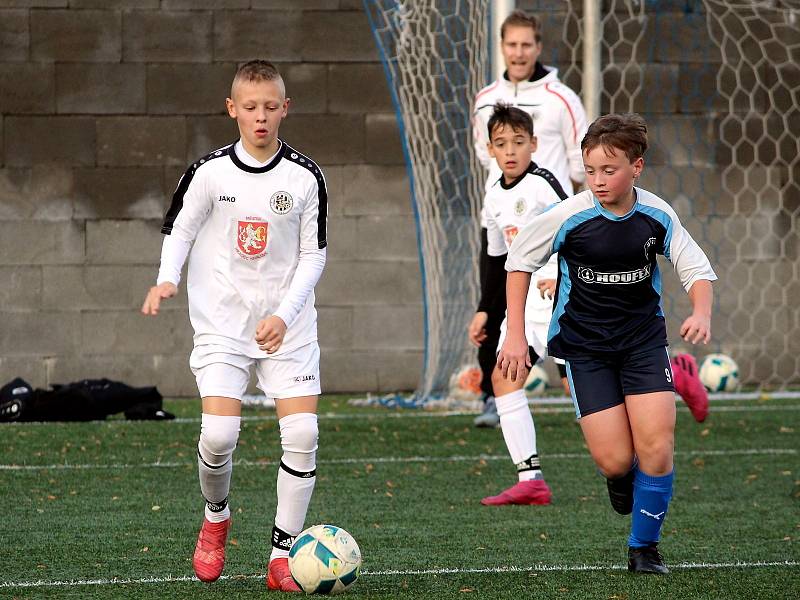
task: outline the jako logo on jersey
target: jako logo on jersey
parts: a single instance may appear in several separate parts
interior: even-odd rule
[[[218,199],[219,202],[227,202],[234,203],[236,202],[236,198],[234,196],[230,196],[220,195]]]
[[[650,265],[646,265],[645,267],[629,272],[607,273],[597,272],[590,268],[586,267],[578,267],[578,277],[583,281],[587,283],[610,284],[629,284],[641,282],[650,276]]]
[[[293,199],[290,193],[285,191],[278,191],[271,196],[269,203],[272,210],[277,214],[282,215],[287,213],[293,208]]]
[[[301,382],[310,381],[314,381],[315,379],[315,375],[311,374],[313,375],[309,375],[299,376],[294,377],[294,382],[298,383]]]
[[[244,258],[250,260],[263,257],[266,253],[268,223],[261,221],[238,221],[237,244],[237,252]]]

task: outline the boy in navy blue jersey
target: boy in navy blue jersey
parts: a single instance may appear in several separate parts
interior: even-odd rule
[[[633,185],[643,170],[648,128],[640,115],[606,115],[593,122],[581,144],[589,189],[565,200],[531,221],[515,238],[507,258],[508,335],[498,356],[498,366],[511,382],[523,376],[530,363],[524,329],[524,307],[532,272],[544,265],[552,254],[558,252],[559,272],[555,307],[548,334],[548,352],[566,360],[568,377],[576,413],[592,458],[606,477],[611,504],[620,515],[633,513],[629,541],[629,571],[648,573],[669,573],[656,546],[672,494],[675,413],[674,382],[668,353],[665,321],[661,305],[661,278],[655,255],[662,254],[672,262],[693,306],[692,314],[681,324],[680,334],[687,343],[709,342],[711,332],[712,282],[716,277],[705,255],[681,224],[671,206],[653,194]]]

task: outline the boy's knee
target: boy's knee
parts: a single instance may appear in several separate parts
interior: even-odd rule
[[[214,418],[208,419],[209,415],[203,415],[203,419],[198,447],[202,457],[211,461],[216,457],[228,457],[234,450],[238,441],[241,417],[210,415]]]
[[[616,479],[627,475],[631,470],[633,466],[633,456],[629,455],[623,456],[605,457],[600,460],[596,460],[596,464],[601,473],[608,479]]]
[[[296,413],[282,418],[279,422],[281,439],[281,445],[284,451],[288,452],[305,453],[312,453],[317,450],[319,433],[317,415],[312,413]]]

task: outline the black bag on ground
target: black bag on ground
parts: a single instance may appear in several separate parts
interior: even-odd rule
[[[106,379],[93,380],[89,379],[63,385],[53,385],[51,390],[34,389],[22,379],[16,378],[0,389],[0,421],[85,421],[105,419],[108,415],[123,412],[128,420],[160,420],[173,419],[175,416],[163,410],[163,398],[155,387],[134,388],[123,383]]]

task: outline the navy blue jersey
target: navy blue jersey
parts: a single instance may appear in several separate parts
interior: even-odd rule
[[[676,214],[666,202],[646,190],[635,188],[636,204],[625,216],[618,216],[603,208],[590,190],[584,191],[553,206],[546,212],[536,217],[518,233],[510,248],[506,265],[508,271],[537,271],[554,252],[559,254],[559,275],[556,301],[548,335],[548,352],[554,356],[567,359],[596,355],[606,355],[667,345],[666,327],[661,302],[661,277],[656,258],[659,253],[671,261],[686,291],[698,280],[715,280],[716,276],[705,254],[682,226]]]

